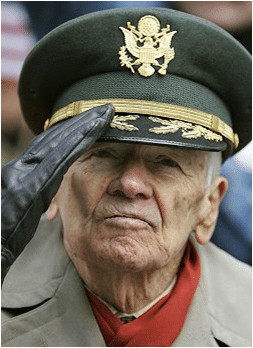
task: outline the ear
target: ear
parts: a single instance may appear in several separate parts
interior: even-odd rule
[[[55,219],[58,213],[58,206],[57,202],[56,197],[54,197],[51,202],[49,207],[45,213],[47,217],[48,220],[51,221]]]
[[[210,191],[206,198],[208,203],[205,205],[209,207],[205,211],[203,219],[199,222],[195,228],[195,235],[196,239],[199,244],[207,244],[210,240],[214,231],[218,217],[220,204],[226,192],[228,187],[228,183],[226,178],[222,177],[217,177],[212,184]]]

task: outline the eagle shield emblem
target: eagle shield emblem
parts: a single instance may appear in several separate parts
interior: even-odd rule
[[[124,35],[125,45],[121,47],[119,52],[120,58],[121,66],[125,66],[135,73],[133,66],[140,65],[138,69],[139,74],[145,77],[148,77],[154,74],[155,70],[153,66],[159,67],[158,73],[164,76],[167,72],[167,68],[170,61],[174,59],[175,53],[174,48],[170,47],[172,39],[176,31],[170,32],[170,25],[168,25],[160,31],[160,22],[155,16],[148,15],[141,18],[138,23],[138,30],[128,22],[127,27],[128,29],[120,27]],[[137,58],[135,61],[127,54],[127,50],[133,57]],[[164,61],[161,61],[162,57]]]

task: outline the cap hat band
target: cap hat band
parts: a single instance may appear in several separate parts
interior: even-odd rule
[[[119,99],[107,98],[109,99],[85,100],[76,101],[60,109],[52,115],[52,117],[45,122],[45,130],[51,127],[52,125],[69,117],[75,116],[91,108],[105,104],[112,103],[114,106],[116,112],[135,114],[140,114],[152,116],[158,116],[188,122],[203,126],[215,132],[220,134],[233,143],[235,148],[237,148],[239,143],[238,135],[234,133],[231,127],[218,117],[214,115],[198,110],[176,105],[158,102],[140,100],[126,99]]]

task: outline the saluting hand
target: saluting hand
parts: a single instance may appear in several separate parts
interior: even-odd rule
[[[108,104],[90,110],[70,119],[56,125],[49,130],[41,134],[34,139],[24,153],[18,158],[12,161],[2,169],[2,240],[1,256],[2,272],[2,282],[10,267],[23,250],[26,245],[33,237],[41,216],[48,208],[52,199],[57,192],[64,175],[72,163],[95,143],[106,130],[114,114],[114,108],[112,104]]]

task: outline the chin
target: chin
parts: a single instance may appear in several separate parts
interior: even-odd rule
[[[160,250],[153,246],[140,244],[135,240],[125,237],[120,237],[113,240],[105,241],[101,243],[96,243],[96,247],[91,249],[93,249],[94,257],[98,263],[99,267],[107,269],[118,269],[124,271],[134,272],[149,271],[161,268],[165,266],[168,256],[166,255],[161,255]]]

